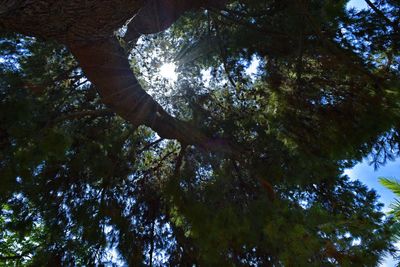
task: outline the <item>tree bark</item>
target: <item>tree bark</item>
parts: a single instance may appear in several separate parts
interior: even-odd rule
[[[120,45],[116,37],[111,37],[105,40],[93,42],[77,42],[73,43],[68,46],[71,51],[78,61],[84,72],[90,81],[95,85],[99,92],[104,103],[116,113],[131,123],[136,127],[140,125],[145,125],[156,131],[161,138],[170,139],[175,139],[184,144],[189,145],[196,145],[207,150],[222,150],[226,152],[231,151],[228,144],[225,140],[209,138],[197,128],[189,123],[181,121],[169,115],[141,86],[130,68],[129,62],[123,49]]]
[[[210,8],[221,8],[225,5],[227,0],[199,0],[195,1],[179,0],[148,0],[146,3],[132,19],[129,23],[127,31],[124,37],[125,42],[135,42],[141,35],[146,34],[158,33],[167,29],[183,14],[188,11],[194,11],[200,9],[201,7]]]
[[[230,147],[227,142],[223,140],[210,138],[188,122],[184,122],[172,117],[149,95],[144,91],[130,68],[129,62],[125,53],[113,33],[130,19],[128,37],[137,37],[144,33],[154,33],[167,28],[185,11],[210,6],[222,5],[227,0],[199,0],[195,1],[177,0],[149,0],[146,7],[144,0],[97,0],[75,1],[31,0],[22,0],[20,1],[12,1],[0,9],[0,28],[42,38],[56,40],[66,45],[75,56],[88,79],[96,86],[104,103],[116,113],[127,120],[135,126],[145,125],[156,131],[161,138],[170,139],[175,139],[186,145],[197,145],[207,150],[230,151]],[[152,23],[150,19],[156,20],[158,18],[162,18],[161,22]],[[141,8],[144,10],[135,18],[134,16]],[[132,29],[136,29],[140,31],[131,35]]]

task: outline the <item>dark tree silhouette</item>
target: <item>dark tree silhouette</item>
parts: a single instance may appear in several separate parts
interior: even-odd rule
[[[344,170],[353,166],[367,156],[376,167],[400,155],[399,31],[400,7],[397,0],[366,1],[369,7],[363,10],[347,9],[346,1],[294,0],[171,1],[97,0],[77,1],[0,1],[0,265],[67,266],[92,266],[106,264],[139,266],[376,266],[387,253],[395,253],[392,219],[384,214],[376,192],[344,174]],[[177,81],[169,81],[160,76],[160,67],[166,63],[176,63]]]

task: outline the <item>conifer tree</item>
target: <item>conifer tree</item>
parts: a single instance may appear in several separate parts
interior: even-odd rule
[[[213,1],[148,1],[146,6],[140,1],[8,1],[0,7],[0,206],[0,265],[63,266],[97,265],[160,266],[376,266],[387,253],[395,253],[392,219],[383,214],[375,191],[343,174],[344,169],[352,166],[370,154],[377,167],[399,154],[399,5],[397,1],[367,1],[369,8],[362,10],[346,10],[346,1],[267,0]],[[159,66],[174,61],[178,78],[174,83],[159,76]],[[144,14],[152,13],[163,20],[152,21]],[[258,67],[254,73],[248,73],[252,63]]]

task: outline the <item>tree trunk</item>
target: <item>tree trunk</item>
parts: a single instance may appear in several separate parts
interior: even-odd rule
[[[208,150],[229,150],[226,141],[209,138],[198,129],[188,123],[176,119],[171,116],[148,94],[143,89],[134,75],[131,69],[125,53],[115,37],[104,40],[88,43],[75,42],[69,46],[70,50],[77,59],[85,74],[98,90],[104,103],[116,113],[127,120],[135,126],[145,125],[156,131],[161,138],[170,139],[175,139],[184,144],[191,145],[196,145]]]
[[[144,6],[144,0],[95,0],[75,1],[25,0],[23,1],[8,1],[6,5],[0,7],[0,28],[47,39],[54,39],[66,45],[75,56],[88,79],[95,85],[101,95],[102,101],[116,113],[127,120],[135,126],[145,125],[157,132],[160,137],[167,139],[175,139],[186,145],[196,145],[208,150],[218,150],[231,151],[226,141],[209,138],[189,123],[178,120],[169,115],[152,97],[145,92],[132,72],[126,55],[113,33],[137,13],[140,8]],[[226,0],[211,1],[207,0],[189,2],[178,0],[159,0],[159,2],[168,2],[168,10],[156,9],[154,19],[162,12],[174,11],[174,5],[177,5],[177,11],[173,14],[163,14],[162,17],[168,17],[163,28],[169,27],[184,11],[210,4],[221,3]],[[129,27],[140,29],[144,27],[141,23],[148,23],[148,17],[145,21],[142,16],[133,20]],[[158,29],[145,28],[150,32],[157,32]],[[155,24],[158,28],[161,25]]]

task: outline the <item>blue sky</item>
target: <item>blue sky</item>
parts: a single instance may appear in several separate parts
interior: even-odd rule
[[[359,180],[366,184],[370,188],[375,189],[380,196],[380,202],[384,203],[384,211],[389,210],[389,206],[395,200],[395,195],[389,190],[384,187],[378,182],[378,178],[381,177],[393,178],[400,179],[400,172],[399,174],[400,167],[400,159],[393,162],[389,162],[384,166],[381,167],[375,171],[373,166],[369,165],[368,159],[366,159],[361,163],[357,164],[354,168],[345,170],[345,172],[350,178]],[[395,266],[396,261],[389,255],[382,264],[381,267],[391,267]]]
[[[364,1],[366,0],[350,0],[348,4],[348,8],[354,7],[355,8],[360,9],[367,8],[368,6],[366,2]]]
[[[393,162],[389,162],[385,165],[376,170],[370,165],[368,159],[364,159],[362,163],[357,164],[354,168],[346,170],[345,173],[353,179],[357,179],[361,181],[370,187],[376,190],[380,196],[380,201],[385,204],[384,210],[388,210],[390,203],[394,201],[395,196],[392,192],[381,185],[378,181],[379,177],[393,178],[400,179],[399,171],[400,167],[400,159]]]
[[[389,162],[375,171],[373,166],[369,165],[368,159],[366,159],[361,163],[357,164],[354,168],[346,170],[345,172],[350,178],[359,180],[366,184],[370,188],[375,189],[380,196],[380,202],[385,203],[384,211],[388,211],[390,204],[395,200],[395,195],[389,190],[384,187],[378,182],[378,178],[381,177],[393,178],[400,179],[400,161],[399,159],[393,162]],[[395,260],[389,255],[382,264],[381,267],[391,267],[395,266]]]

